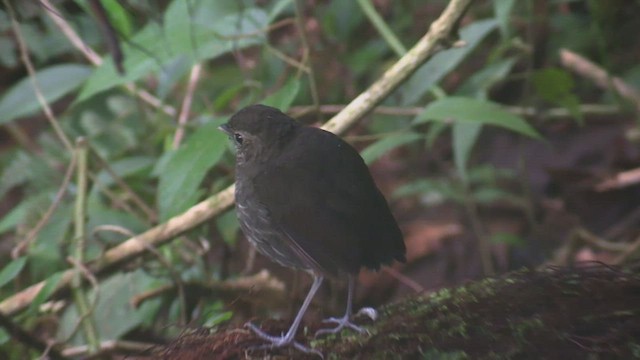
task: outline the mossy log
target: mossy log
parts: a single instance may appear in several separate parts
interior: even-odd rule
[[[640,267],[614,268],[599,264],[590,264],[572,268],[549,268],[542,270],[522,270],[425,295],[412,296],[379,309],[379,318],[375,322],[365,319],[356,319],[369,330],[369,334],[356,334],[347,330],[337,335],[319,339],[312,337],[321,324],[309,324],[300,331],[297,340],[322,352],[326,359],[584,359],[625,359],[640,358]],[[250,350],[262,342],[251,333],[241,328],[215,332],[204,329],[182,336],[165,347],[156,349],[154,356],[167,359],[319,358],[314,355],[305,355],[293,349]],[[266,321],[261,324],[264,329],[275,334],[285,331],[289,325],[287,321]]]

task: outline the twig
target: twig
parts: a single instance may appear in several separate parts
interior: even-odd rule
[[[185,129],[189,114],[196,86],[199,79],[202,68],[202,63],[197,63],[192,67],[186,92],[181,108],[178,119],[178,123],[173,142],[173,148],[176,149],[178,148],[184,136]]]
[[[338,114],[322,127],[326,130],[340,134],[356,123],[359,119],[370,111],[412,74],[430,57],[443,48],[442,44],[448,44],[453,32],[472,0],[451,0],[440,17],[432,23],[428,32],[411,49],[390,68],[373,84],[365,91],[359,95]]]
[[[623,263],[624,261],[633,255],[635,255],[640,249],[640,237],[637,237],[631,245],[627,247],[627,249],[612,261],[612,264],[615,265]]]
[[[505,106],[504,109],[514,114],[527,117],[554,118],[566,118],[575,116],[570,111],[565,108],[561,108],[539,109],[535,107],[527,107]],[[620,114],[622,110],[619,106],[613,105],[589,104],[585,104],[578,107],[578,111],[585,116],[607,116]],[[382,106],[376,106],[371,112],[383,115],[406,116],[416,116],[424,112],[424,107],[404,107]],[[325,104],[316,109],[325,114],[336,114],[342,111],[348,105],[342,104]],[[293,106],[288,111],[295,117],[303,116],[316,110],[314,106],[306,106]]]
[[[76,142],[76,156],[78,164],[77,169],[77,190],[74,221],[74,239],[72,243],[74,256],[73,259],[75,265],[84,263],[86,243],[86,225],[85,221],[86,217],[87,171],[88,148],[86,139],[82,138],[78,138]],[[72,290],[74,301],[80,316],[80,323],[82,327],[84,336],[87,341],[92,352],[98,351],[99,343],[99,338],[86,295],[82,287],[82,273],[78,266],[73,266],[77,269],[72,282]]]
[[[145,214],[150,222],[154,225],[157,221],[157,215],[155,211],[149,206],[145,202],[120,176],[118,176],[107,161],[96,151],[94,147],[90,147],[94,156],[98,161],[101,167],[104,168],[114,181],[130,196],[133,203],[137,205]]]
[[[89,0],[88,4],[95,16],[108,48],[111,53],[113,61],[117,70],[120,75],[124,75],[125,71],[123,65],[123,60],[124,58],[117,32],[110,20],[103,5],[100,0]]]
[[[12,338],[30,348],[34,349],[55,360],[60,360],[65,359],[57,349],[47,344],[31,333],[21,327],[6,316],[0,313],[0,328],[4,328],[6,331]]]
[[[626,99],[630,101],[635,105],[636,109],[640,110],[640,92],[627,84],[619,77],[613,77],[600,67],[594,63],[579,55],[567,49],[560,49],[560,59],[563,66],[592,81],[601,88],[608,90],[613,90]]]
[[[189,290],[188,294],[219,294],[226,297],[235,296],[239,294],[246,294],[248,291],[260,293],[260,301],[264,302],[264,295],[280,301],[284,298],[285,292],[285,284],[280,280],[274,277],[268,270],[264,269],[257,273],[252,275],[223,281],[201,282],[189,282],[183,285]],[[174,291],[176,285],[165,285],[139,294],[132,298],[131,302],[132,306],[137,308],[146,301],[166,294]]]
[[[294,0],[295,6],[296,24],[303,48],[303,57],[301,62],[305,64],[308,70],[306,73],[309,80],[309,88],[314,107],[318,109],[320,103],[314,71],[312,62],[310,60],[311,49],[308,42],[305,29],[302,5],[300,3],[301,0]],[[317,111],[318,121],[322,121],[321,114]]]
[[[36,72],[29,56],[27,46],[23,37],[12,6],[8,0],[3,0],[10,17],[12,29],[19,47],[22,61],[26,68],[37,99],[44,112],[45,116],[51,125],[58,138],[69,152],[73,151],[73,146],[62,129],[47,101],[42,93],[36,77]]]
[[[378,13],[370,0],[357,0],[359,6],[379,33],[396,54],[399,58],[406,54],[407,50]]]
[[[24,240],[18,243],[11,252],[12,257],[15,258],[20,257],[22,253],[34,240],[43,227],[47,224],[60,203],[68,188],[76,163],[76,157],[74,153],[68,166],[60,186],[51,204],[37,224],[27,235]]]
[[[601,192],[614,189],[618,189],[634,185],[640,183],[640,168],[620,172],[611,178],[603,181],[596,185],[595,188],[596,191]]]
[[[92,48],[85,43],[62,16],[58,9],[48,0],[39,0],[42,5],[47,9],[46,13],[58,27],[76,49],[77,49],[96,67],[101,65],[103,60]],[[135,85],[131,84],[125,85],[126,89],[137,96],[142,100],[153,107],[161,110],[170,117],[176,116],[176,109],[170,106],[163,104],[162,101],[146,91],[137,89]]]
[[[89,266],[90,272],[97,276],[107,273],[111,270],[115,269],[121,264],[147,253],[148,246],[159,246],[170,241],[178,235],[195,227],[208,220],[214,216],[221,213],[233,204],[235,186],[231,185],[224,190],[194,206],[182,214],[174,217],[165,222],[129,239],[105,252],[104,256]],[[0,312],[9,315],[13,314],[27,307],[44,285],[44,281],[35,284],[4,300],[0,304]],[[76,270],[70,269],[64,272],[58,284],[57,291],[68,289]]]
[[[90,354],[89,349],[87,345],[83,345],[64,349],[62,352],[65,356],[75,358],[81,357],[84,359],[90,359],[95,358],[99,359],[103,356],[116,352],[122,352],[139,355],[148,351],[158,345],[156,344],[119,340],[108,340],[100,343],[98,352],[90,355],[92,357],[83,357],[81,356]]]

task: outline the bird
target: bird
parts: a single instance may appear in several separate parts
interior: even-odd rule
[[[337,135],[316,127],[303,125],[277,109],[266,105],[254,104],[239,110],[219,129],[227,134],[235,147],[236,167],[235,173],[236,183],[235,193],[236,211],[241,230],[256,249],[268,258],[284,266],[309,272],[313,280],[307,295],[287,332],[278,336],[268,334],[250,322],[245,325],[272,348],[291,346],[308,353],[315,351],[295,341],[294,337],[306,311],[325,278],[348,278],[347,301],[343,317],[326,319],[324,323],[334,323],[336,327],[317,331],[316,336],[328,333],[337,333],[346,327],[362,333],[364,329],[352,322],[352,306],[356,276],[362,268],[377,270],[383,265],[396,261],[405,262],[406,249],[402,234],[386,200],[376,185],[367,166],[357,150]]]

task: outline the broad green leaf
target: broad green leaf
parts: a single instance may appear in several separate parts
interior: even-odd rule
[[[493,0],[493,5],[495,16],[499,24],[501,34],[503,39],[508,39],[510,35],[510,24],[513,19],[511,15],[515,1],[516,0]]]
[[[63,276],[64,272],[62,271],[54,274],[47,278],[43,287],[42,287],[29,306],[28,312],[33,314],[38,312],[40,305],[44,303],[55,291],[57,287]]]
[[[463,181],[467,182],[467,162],[472,149],[476,142],[483,124],[477,123],[466,123],[458,122],[453,125],[453,139],[454,159],[456,167]]]
[[[419,68],[399,90],[403,105],[410,105],[414,104],[435,85],[460,64],[465,57],[468,56],[489,33],[496,28],[497,23],[494,19],[477,21],[467,26],[460,31],[460,38],[466,42],[465,47],[450,49],[439,53]]]
[[[116,36],[123,36],[127,37],[131,35],[132,29],[133,27],[131,18],[125,9],[121,6],[117,0],[100,0],[105,9],[108,15],[109,19],[111,23],[118,33]],[[124,39],[120,39],[120,43],[124,43]]]
[[[21,272],[24,267],[26,263],[27,257],[21,257],[12,261],[0,270],[0,288],[4,286],[12,280]]]
[[[133,82],[153,72],[161,72],[178,57],[186,57],[192,63],[217,57],[226,53],[263,42],[266,37],[262,32],[268,24],[268,16],[264,10],[253,7],[243,9],[235,2],[202,1],[192,2],[177,0],[172,2],[165,13],[162,29],[157,22],[152,22],[131,38],[129,43],[123,45],[125,76],[118,75],[110,59],[105,59],[104,63],[92,74],[83,87],[77,101],[82,101],[98,93],[119,85]]]
[[[532,78],[534,87],[538,95],[543,99],[553,104],[559,105],[565,107],[581,124],[583,119],[582,114],[579,109],[579,99],[573,92],[575,85],[573,80],[570,74],[563,70],[555,68],[546,68],[538,71],[534,73]]]
[[[261,101],[262,104],[274,107],[279,109],[284,112],[286,112],[293,102],[293,101],[298,93],[300,86],[300,80],[297,78],[291,78],[284,86],[274,93],[267,97]]]
[[[29,208],[31,204],[27,202],[21,202],[8,213],[0,220],[0,235],[14,228],[25,216],[28,212]]]
[[[91,71],[90,66],[75,64],[65,64],[61,65],[56,65],[45,68],[37,72],[35,77],[39,88],[42,94],[48,103],[55,101],[74,90],[90,75]],[[4,95],[0,101],[0,124],[6,123],[20,117],[30,115],[41,109],[40,103],[38,101],[30,78],[27,76],[15,85]]]
[[[512,114],[501,108],[498,104],[487,101],[483,101],[470,98],[456,97],[447,97],[435,101],[429,104],[421,114],[415,119],[414,124],[424,123],[431,120],[444,121],[455,121],[485,124],[499,126],[530,137],[537,139],[541,138],[537,131],[522,118]]]
[[[113,172],[122,179],[135,174],[152,167],[155,160],[153,157],[145,156],[134,156],[118,160],[109,164]],[[105,170],[101,170],[97,177],[97,182],[103,187],[111,186],[115,181],[109,172]]]
[[[508,58],[491,64],[476,72],[472,75],[459,87],[455,93],[456,96],[465,96],[480,99],[487,99],[489,90],[498,82],[503,80],[509,73],[515,62],[515,58]]]
[[[186,210],[197,201],[198,189],[208,170],[218,162],[225,150],[228,141],[225,134],[217,129],[219,122],[214,122],[202,126],[194,133],[182,147],[172,153],[160,172],[158,195],[159,210],[161,222]]]
[[[112,340],[117,340],[129,331],[143,323],[146,318],[150,317],[154,306],[151,301],[144,302],[141,307],[135,308],[131,302],[132,298],[149,288],[157,280],[141,270],[126,273],[118,273],[101,282],[99,287],[88,292],[89,301],[92,305],[97,295],[97,301],[92,313],[101,341]],[[67,339],[76,329],[79,319],[75,305],[68,307],[61,317],[56,339]],[[81,334],[77,332],[71,341],[72,346],[86,343]]]
[[[387,152],[394,148],[423,138],[423,136],[414,132],[404,132],[406,133],[401,133],[385,136],[379,140],[365,148],[361,153],[362,158],[364,159],[365,163],[370,164]]]
[[[426,143],[428,147],[432,147],[436,139],[443,133],[448,129],[448,125],[445,123],[441,122],[431,123],[430,125],[426,135]]]

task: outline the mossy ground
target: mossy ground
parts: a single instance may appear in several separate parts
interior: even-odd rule
[[[640,358],[640,272],[637,267],[633,270],[620,270],[597,264],[573,268],[560,268],[540,270],[522,270],[502,276],[471,283],[455,289],[444,289],[429,295],[416,295],[380,309],[380,318],[374,322],[364,319],[358,319],[369,328],[369,334],[355,334],[346,330],[338,335],[314,340],[312,335],[320,324],[309,324],[298,336],[298,340],[323,352],[326,359],[551,359],[561,358],[624,359]],[[157,349],[155,357],[174,359],[315,358],[291,349],[284,349],[252,351],[247,349],[261,344],[260,340],[244,329],[229,329],[215,333],[203,330],[184,335],[162,349]],[[260,325],[267,331],[276,334],[287,330],[288,321],[268,320]]]

